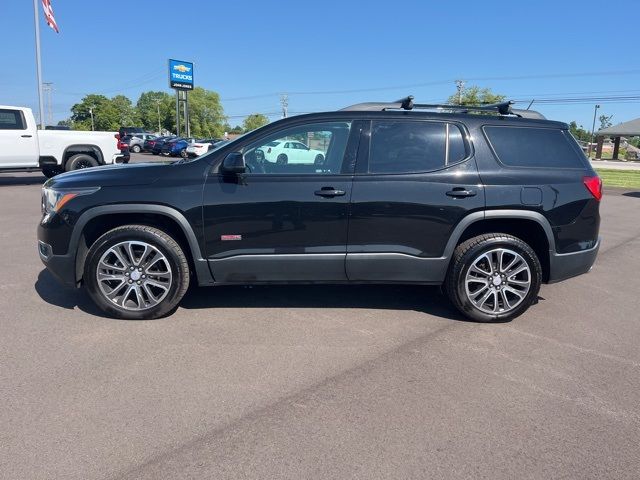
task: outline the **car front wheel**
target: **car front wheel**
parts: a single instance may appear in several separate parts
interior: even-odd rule
[[[128,225],[113,229],[103,235],[91,246],[86,260],[83,279],[90,296],[99,308],[112,317],[127,319],[152,319],[166,315],[175,309],[187,290],[189,283],[189,267],[185,254],[177,242],[165,232],[154,227],[139,225]]]
[[[455,250],[447,277],[445,286],[448,296],[459,311],[473,320],[486,322],[493,321],[508,321],[520,315],[536,302],[542,278],[541,264],[536,254],[530,246],[518,238],[507,234],[495,233],[476,236],[460,244]]]

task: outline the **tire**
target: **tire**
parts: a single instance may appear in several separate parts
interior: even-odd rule
[[[319,154],[315,156],[314,163],[316,165],[322,165],[324,162],[325,158],[323,155]]]
[[[281,165],[286,165],[288,162],[288,158],[286,154],[280,154],[277,156],[276,163],[276,164]]]
[[[139,145],[135,145],[131,147],[131,151],[134,153],[140,153],[141,151],[141,147]]]
[[[51,178],[55,176],[64,172],[63,168],[59,166],[54,166],[56,167],[42,167],[42,172],[47,178]]]
[[[185,148],[180,151],[180,156],[184,159],[190,158],[189,157],[189,155]]]
[[[520,315],[536,302],[542,278],[542,270],[540,262],[536,254],[530,246],[519,238],[507,234],[493,233],[476,236],[460,244],[455,250],[445,282],[445,290],[453,305],[465,316],[476,321],[487,322],[508,321]]]
[[[98,161],[93,157],[89,155],[83,153],[74,155],[68,159],[65,165],[65,170],[69,171],[87,168],[98,166]]]
[[[164,231],[153,227],[141,225],[126,225],[111,230],[103,235],[90,247],[85,264],[83,280],[88,294],[97,306],[111,317],[134,320],[153,319],[167,315],[175,309],[189,287],[190,273],[188,261],[182,249],[176,241]],[[105,269],[104,265],[112,265],[113,269]],[[133,251],[133,263],[131,256]]]

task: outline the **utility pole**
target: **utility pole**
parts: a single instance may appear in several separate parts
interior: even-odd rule
[[[93,106],[89,108],[89,112],[91,117],[91,121],[92,131],[96,130],[95,129],[94,121],[93,108],[96,106]]]
[[[458,104],[461,105],[462,103],[462,95],[464,88],[465,84],[465,80],[456,80],[455,83],[457,90],[458,100]]]
[[[47,123],[52,126],[53,122],[52,99],[53,82],[43,82],[43,92],[46,92],[47,102]]]
[[[283,118],[287,118],[288,114],[288,96],[286,93],[281,95],[280,101],[282,109],[282,114]]]
[[[589,159],[591,157],[592,147],[594,140],[595,125],[596,119],[597,111],[600,107],[600,105],[596,104],[594,110],[593,123],[592,125],[591,140],[589,144],[588,151],[588,155]]]
[[[161,129],[161,125],[160,110],[159,105],[160,107],[160,100],[158,99],[156,99],[157,110],[158,118],[158,134],[160,135],[162,134]]]

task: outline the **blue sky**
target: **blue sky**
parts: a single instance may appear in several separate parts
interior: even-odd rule
[[[584,1],[388,1],[206,1],[202,0],[113,2],[89,0],[51,0],[61,32],[57,34],[41,20],[43,79],[54,84],[54,120],[69,117],[69,108],[86,93],[125,94],[135,101],[142,90],[168,90],[167,58],[194,61],[195,84],[219,92],[231,125],[241,123],[243,115],[258,112],[278,118],[280,92],[289,92],[289,109],[292,113],[335,109],[360,101],[391,100],[413,93],[419,101],[443,101],[456,90],[453,81],[458,78],[515,98],[640,95],[640,9],[637,0],[600,2]],[[0,103],[38,107],[35,75],[32,1],[3,0],[0,6],[0,29],[3,39],[0,55]],[[537,106],[547,117],[565,121],[576,120],[590,130],[595,102],[583,104]],[[613,116],[613,124],[640,117],[640,103],[602,103],[601,112]]]

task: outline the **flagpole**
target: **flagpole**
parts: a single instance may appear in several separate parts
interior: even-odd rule
[[[44,130],[44,102],[43,95],[42,76],[41,65],[40,42],[39,15],[38,4],[38,0],[33,0],[34,12],[35,34],[36,60],[37,79],[39,103],[39,112],[40,128]]]

